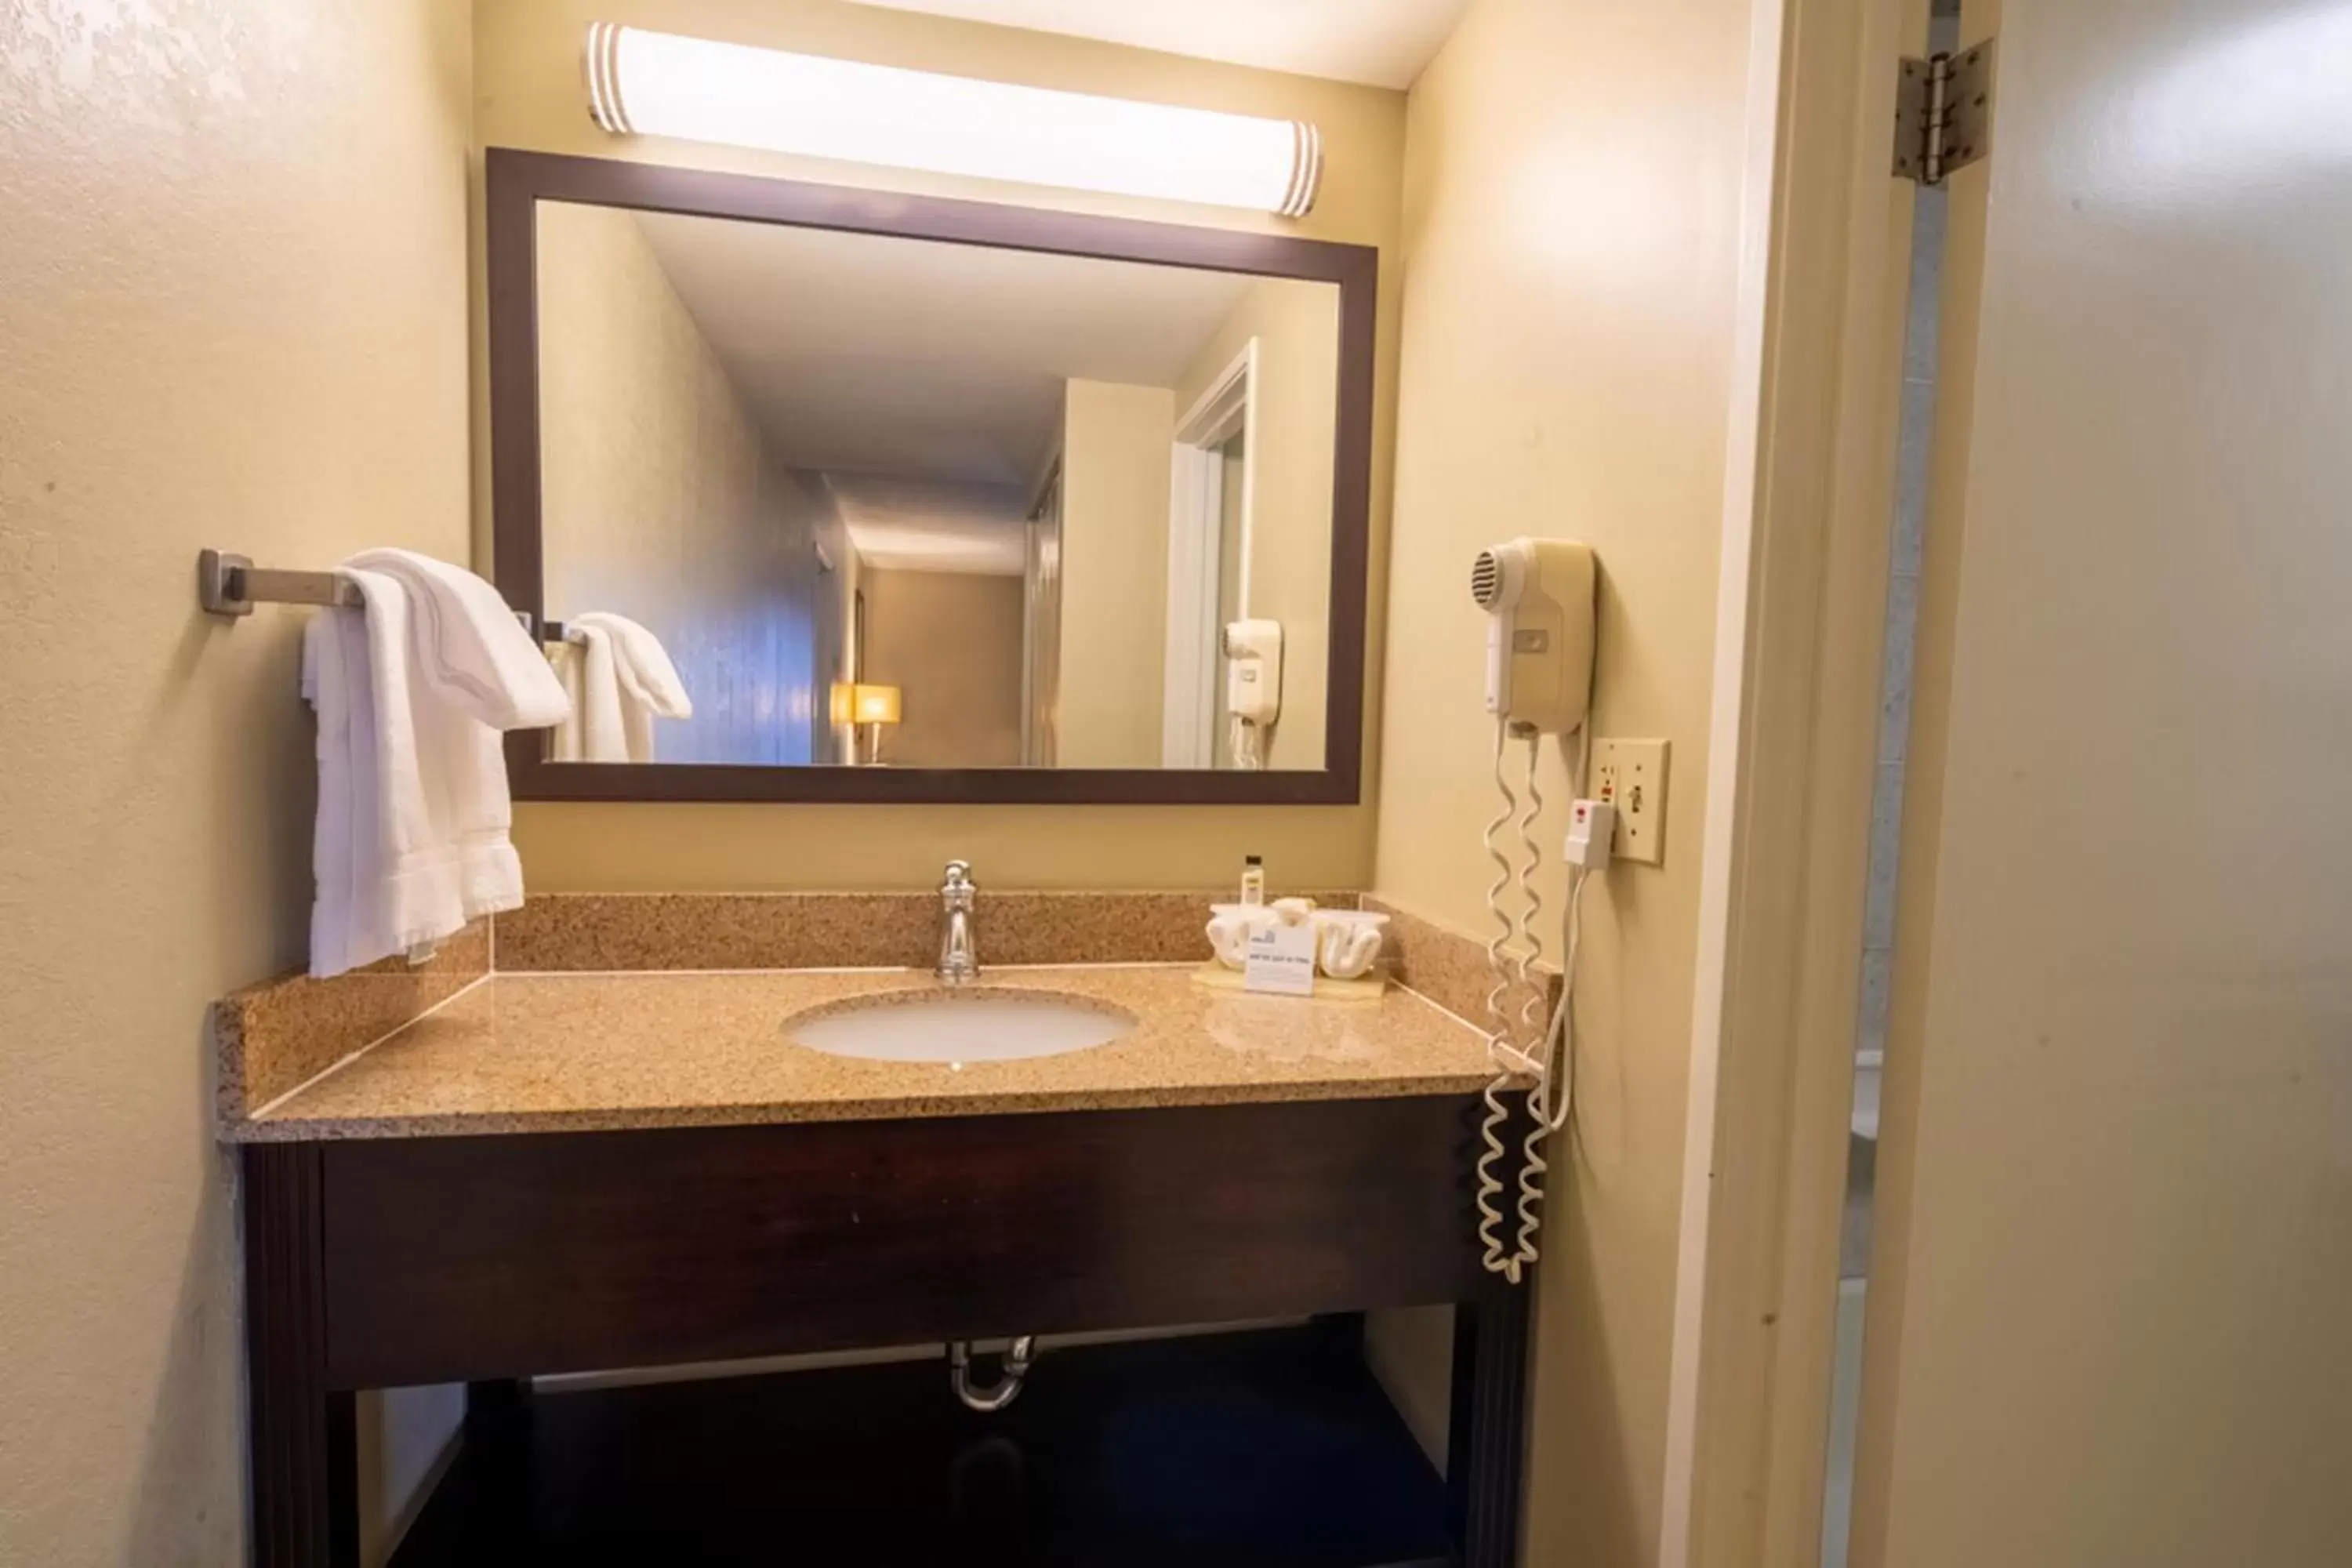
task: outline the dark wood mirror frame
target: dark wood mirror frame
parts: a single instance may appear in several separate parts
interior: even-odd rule
[[[543,619],[542,502],[538,374],[536,204],[546,200],[1321,281],[1340,289],[1325,768],[1293,772],[1029,768],[940,769],[793,765],[551,763],[544,731],[507,736],[511,793],[520,799],[1037,804],[1336,805],[1360,799],[1378,253],[1370,247],[613,161],[492,148],[487,151],[487,275],[495,580],[510,605]]]

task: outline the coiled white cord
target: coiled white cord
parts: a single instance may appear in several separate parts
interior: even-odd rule
[[[1265,730],[1257,724],[1238,715],[1231,715],[1229,721],[1229,745],[1235,771],[1265,771],[1266,738]]]
[[[1567,898],[1561,992],[1549,1023],[1541,1049],[1541,1065],[1528,1096],[1532,1124],[1523,1142],[1517,1211],[1519,1238],[1510,1262],[1520,1270],[1538,1261],[1538,1236],[1548,1163],[1541,1151],[1546,1141],[1568,1124],[1574,1104],[1575,1071],[1572,1006],[1573,979],[1580,934],[1580,899],[1591,871],[1577,871]],[[1517,1283],[1517,1272],[1508,1275]]]
[[[1541,746],[1541,734],[1528,734],[1524,781],[1528,797],[1517,824],[1523,858],[1516,874],[1520,910],[1517,921],[1517,952],[1515,978],[1524,995],[1519,1007],[1519,1037],[1534,1046],[1538,1028],[1543,1025],[1544,987],[1537,967],[1541,959],[1543,944],[1538,921],[1544,905],[1536,878],[1543,858],[1533,830],[1544,805],[1538,776]]]
[[[1541,1146],[1569,1122],[1574,1100],[1573,992],[1580,935],[1580,896],[1591,873],[1580,869],[1571,881],[1563,915],[1562,977],[1559,994],[1547,1019],[1542,1010],[1541,938],[1536,924],[1543,905],[1535,879],[1542,856],[1534,830],[1543,803],[1538,777],[1541,739],[1529,737],[1524,812],[1503,771],[1508,730],[1498,721],[1494,774],[1505,808],[1486,827],[1482,841],[1498,873],[1486,896],[1496,931],[1486,948],[1495,983],[1487,996],[1489,1054],[1499,1072],[1483,1095],[1487,1112],[1480,1130],[1484,1150],[1475,1165],[1475,1201],[1485,1267],[1517,1286],[1538,1258],[1538,1237],[1547,1163]],[[1507,1152],[1501,1135],[1512,1114],[1502,1096],[1522,1079],[1532,1079],[1527,1097],[1532,1124],[1522,1144],[1515,1244],[1507,1249],[1499,1234],[1505,1218],[1496,1203],[1504,1189],[1495,1168]],[[1515,867],[1495,836],[1516,817],[1525,858]],[[1580,792],[1589,754],[1589,730],[1582,730],[1570,783],[1572,793]],[[1512,1037],[1509,994],[1524,988],[1517,1020],[1525,1046]],[[1505,908],[1503,895],[1516,882],[1519,898],[1517,916]]]
[[[1502,898],[1513,880],[1514,865],[1496,841],[1496,835],[1517,816],[1517,802],[1503,769],[1508,732],[1506,721],[1497,718],[1492,776],[1504,803],[1501,812],[1486,826],[1481,840],[1496,874],[1486,895],[1495,931],[1486,947],[1493,983],[1486,998],[1488,1055],[1498,1066],[1517,1054],[1509,1045],[1507,1003],[1515,977],[1506,952],[1517,928]],[[1496,1201],[1505,1189],[1494,1168],[1508,1153],[1500,1134],[1511,1113],[1500,1096],[1514,1082],[1514,1074],[1507,1068],[1483,1094],[1487,1111],[1480,1131],[1485,1149],[1476,1162],[1475,1204],[1480,1217],[1477,1235],[1484,1248],[1484,1267],[1517,1281],[1518,1272],[1499,1234],[1505,1216]]]

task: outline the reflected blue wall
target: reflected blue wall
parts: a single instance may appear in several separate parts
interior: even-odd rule
[[[837,576],[821,570],[816,546],[818,533],[830,521],[829,500],[816,477],[787,472],[774,475],[775,494],[762,507],[762,523],[772,530],[724,600],[677,613],[667,634],[658,626],[696,708],[691,719],[656,724],[656,759],[660,762],[803,765],[831,759],[830,733],[818,721],[820,702],[833,675]]]

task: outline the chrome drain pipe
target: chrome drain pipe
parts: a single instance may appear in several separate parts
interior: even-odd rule
[[[1003,1372],[998,1381],[984,1389],[975,1385],[971,1372],[972,1342],[968,1341],[949,1342],[951,1387],[959,1400],[971,1410],[984,1414],[1002,1411],[1016,1399],[1035,1360],[1034,1335],[1025,1335],[1013,1339],[1003,1358]]]

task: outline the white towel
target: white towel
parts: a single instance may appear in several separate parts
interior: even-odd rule
[[[351,557],[345,566],[381,573],[398,581],[409,592],[412,617],[411,638],[421,668],[436,695],[469,709],[481,722],[498,731],[544,728],[561,721],[568,710],[565,697],[537,643],[523,629],[495,587],[469,571],[407,550],[376,549]]]
[[[649,742],[644,756],[632,757],[625,710],[632,705],[624,700],[612,638],[603,628],[567,624],[567,640],[553,655],[553,665],[572,705],[572,716],[556,727],[552,754],[557,761],[606,763],[652,760]]]
[[[617,671],[624,693],[661,718],[677,719],[690,718],[694,709],[673,662],[658,638],[640,623],[610,612],[587,612],[577,617],[576,626],[606,631],[614,640]]]
[[[683,719],[692,716],[693,706],[673,663],[658,638],[641,624],[614,613],[588,611],[566,624],[579,640],[579,657],[567,664],[578,685],[571,689],[578,717],[580,761],[655,761],[654,718]]]
[[[563,694],[526,636],[499,604],[494,619],[442,600],[433,626],[421,607],[435,596],[396,575],[346,565],[341,574],[359,588],[365,608],[323,610],[306,632],[302,688],[319,714],[320,796],[315,833],[311,973],[323,977],[436,942],[484,914],[518,907],[522,900],[520,868],[508,836],[511,817],[499,732],[478,715],[485,710],[515,717],[547,711],[549,691],[561,713]],[[502,689],[497,671],[534,668],[545,691],[526,678]],[[517,642],[531,658],[523,665],[501,640]],[[458,589],[459,604],[481,596]]]
[[[376,846],[375,835],[355,836],[352,823],[376,821],[379,775],[375,762],[375,721],[363,610],[330,609],[316,616],[305,629],[300,690],[317,713],[318,793],[313,850],[315,886],[310,947],[313,973],[327,975],[349,969],[355,910],[352,890],[361,873],[357,857]],[[364,873],[371,886],[375,880],[373,862]]]

